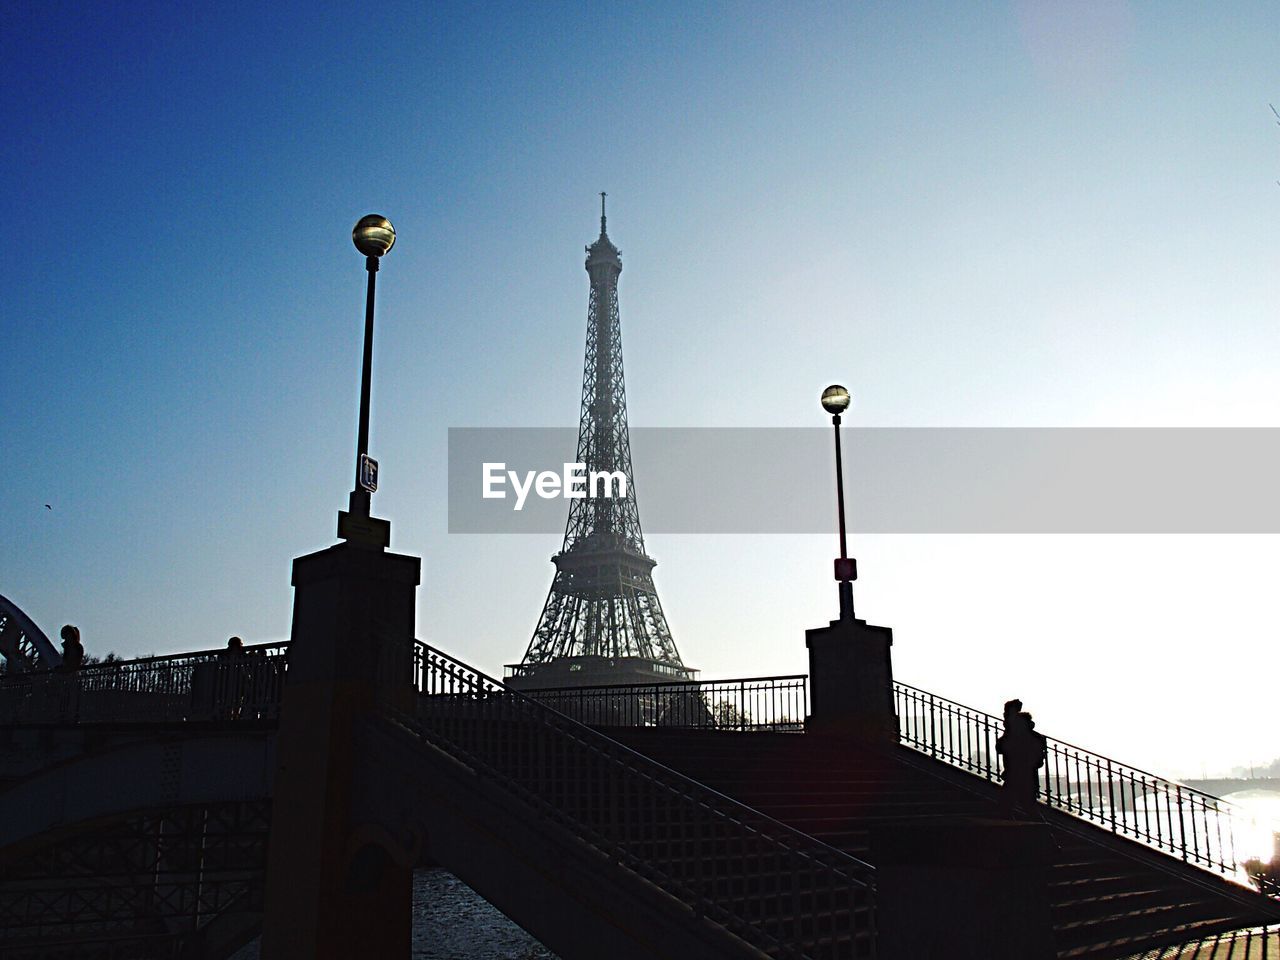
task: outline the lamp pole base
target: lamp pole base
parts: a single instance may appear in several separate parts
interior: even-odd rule
[[[390,521],[369,516],[367,512],[362,513],[339,511],[337,534],[339,538],[359,547],[379,550],[388,549],[390,540]]]
[[[855,619],[852,588],[852,583],[847,580],[839,582],[839,607],[840,613],[838,618],[842,621],[851,621]]]

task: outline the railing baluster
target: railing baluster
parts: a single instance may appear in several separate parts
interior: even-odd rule
[[[1191,824],[1192,854],[1197,861],[1204,861],[1204,857],[1200,850],[1197,805],[1197,798],[1193,795],[1188,795],[1188,802],[1191,808],[1190,815]],[[1183,832],[1185,844],[1186,836],[1186,829],[1184,824]],[[1208,864],[1211,865],[1211,859]]]
[[[1110,825],[1113,832],[1117,832],[1116,809],[1116,805],[1114,789],[1114,781],[1112,769],[1112,761],[1108,758],[1106,761],[1108,800],[1110,819]]]

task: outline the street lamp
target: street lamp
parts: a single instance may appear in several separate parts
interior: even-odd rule
[[[352,239],[358,251],[366,257],[367,287],[359,421],[354,486],[349,498],[349,513],[356,517],[370,517],[371,496],[377,485],[377,462],[368,456],[368,446],[372,351],[376,274],[379,268],[379,258],[389,252],[394,245],[396,237],[394,228],[389,220],[381,215],[371,214],[361,218],[353,228]]]
[[[836,476],[840,543],[840,556],[834,563],[835,578],[839,583],[840,620],[854,620],[852,581],[857,578],[856,560],[848,558],[843,484],[840,433],[841,414],[851,405],[851,395],[843,385],[831,385],[824,390],[821,396],[821,404],[824,410],[832,415],[835,439]]]

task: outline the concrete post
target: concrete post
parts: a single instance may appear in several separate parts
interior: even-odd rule
[[[893,703],[891,654],[892,632],[890,628],[871,625],[860,619],[838,619],[830,622],[830,626],[806,631],[806,645],[809,651],[811,711],[805,728],[812,732],[829,732],[876,738],[896,739],[898,727]]]
[[[382,848],[358,841],[360,824],[351,822],[353,778],[365,774],[353,749],[355,725],[375,710],[378,701],[412,707],[411,679],[416,587],[420,581],[420,560],[347,542],[295,560],[293,572],[295,595],[292,634],[279,731],[262,942],[262,960],[288,960],[300,957],[318,960],[405,960],[410,954],[411,916],[411,871],[395,863]]]

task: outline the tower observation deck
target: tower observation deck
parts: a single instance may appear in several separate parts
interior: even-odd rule
[[[577,460],[588,471],[621,472],[627,479],[626,496],[571,499],[563,546],[553,558],[555,575],[542,612],[522,662],[507,668],[507,685],[519,689],[554,686],[667,681],[694,679],[697,672],[682,663],[651,577],[655,561],[646,554],[638,512],[632,468],[623,367],[617,285],[622,266],[619,251],[607,235],[604,197],[601,193],[601,235],[586,250],[590,289]]]

